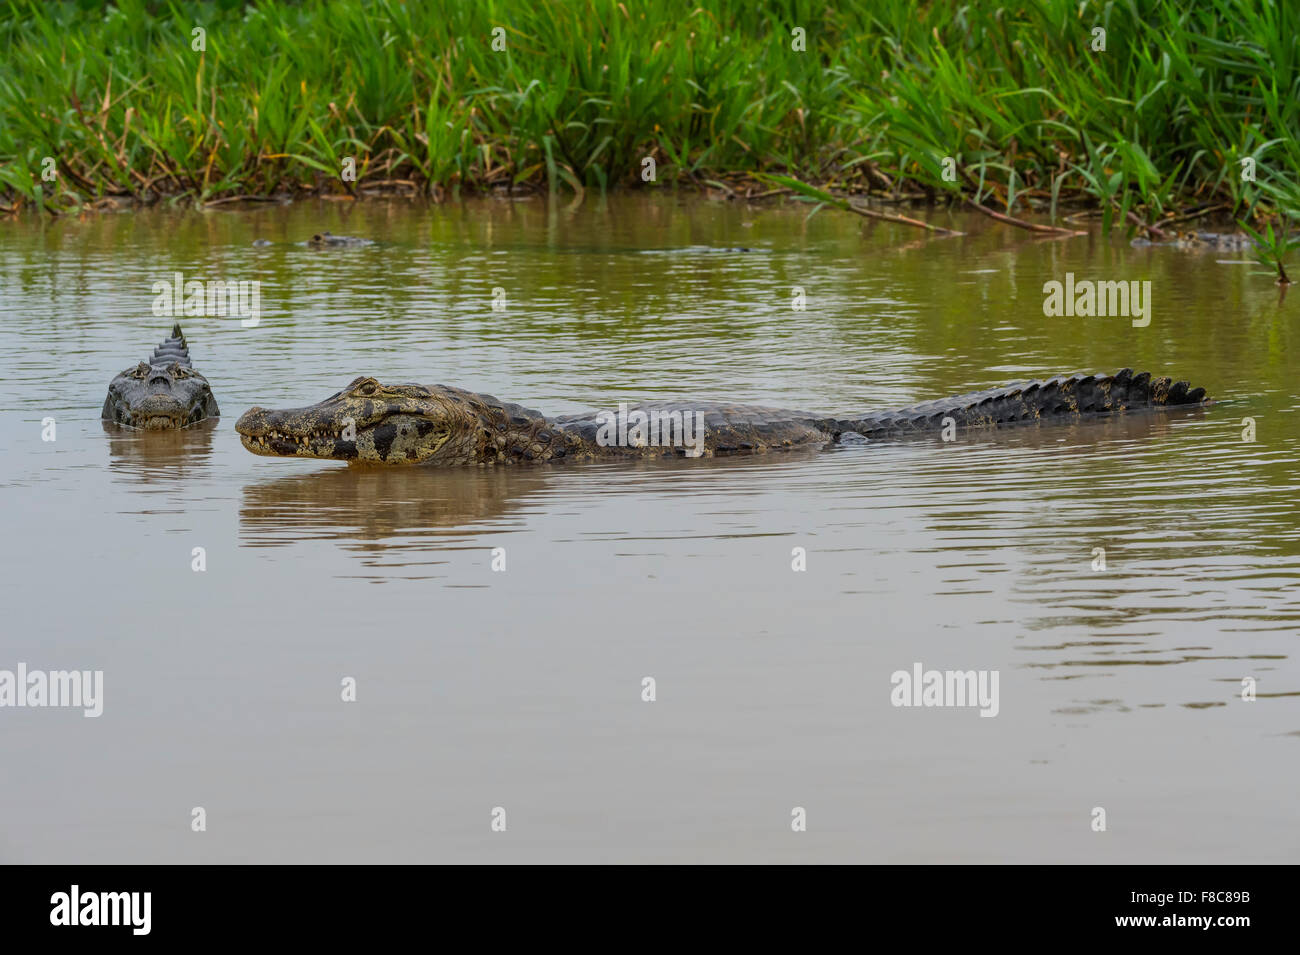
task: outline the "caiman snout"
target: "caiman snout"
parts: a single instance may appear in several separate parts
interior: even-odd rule
[[[170,395],[161,393],[147,396],[131,409],[132,426],[148,430],[167,430],[173,428],[180,428],[187,424],[190,414],[189,408]]]
[[[267,410],[259,406],[252,406],[236,422],[236,431],[242,435],[255,435],[264,429]]]
[[[271,425],[270,418],[272,411],[258,406],[250,407],[236,422],[236,432],[240,434],[242,443],[249,449],[260,453],[260,447],[264,445],[267,438],[278,433]]]
[[[355,457],[355,442],[345,436],[345,430],[329,416],[317,413],[312,409],[296,409],[289,411],[278,411],[255,406],[244,413],[235,425],[245,448],[257,454],[276,456],[292,455],[323,458],[344,459]]]

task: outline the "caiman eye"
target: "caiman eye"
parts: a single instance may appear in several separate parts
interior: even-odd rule
[[[372,379],[359,384],[355,390],[356,393],[365,396],[371,396],[377,393],[379,389],[378,383]]]
[[[137,379],[143,379],[150,373],[150,367],[144,363],[140,363],[135,369],[130,372],[130,377]]]
[[[172,364],[170,371],[175,380],[182,380],[190,377],[190,371],[182,365],[176,364]]]

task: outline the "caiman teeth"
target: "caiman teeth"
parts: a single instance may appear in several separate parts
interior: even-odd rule
[[[270,442],[280,442],[293,444],[304,449],[309,448],[313,442],[341,440],[342,432],[338,429],[319,429],[304,433],[290,433],[271,429],[261,435],[253,437],[259,446],[265,446]]]

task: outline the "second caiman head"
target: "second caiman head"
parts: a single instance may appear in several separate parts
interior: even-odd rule
[[[177,323],[170,337],[160,344],[149,359],[119,373],[110,384],[102,412],[103,418],[123,426],[152,431],[179,429],[219,416],[219,410],[207,379],[194,370],[183,335]]]

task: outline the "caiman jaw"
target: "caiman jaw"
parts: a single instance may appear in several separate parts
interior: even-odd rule
[[[255,407],[248,410],[237,422],[236,429],[245,448],[256,454],[268,456],[296,456],[340,460],[354,460],[357,456],[356,440],[344,440],[344,429],[331,422],[294,427],[283,419],[293,416],[301,416],[304,409],[294,412],[276,411]]]
[[[110,393],[110,413],[106,413],[105,417],[120,425],[140,430],[153,431],[178,430],[202,420],[205,416],[201,404],[187,405],[170,396],[159,394],[149,396],[133,406],[119,396]]]
[[[412,464],[426,461],[442,452],[454,434],[464,441],[474,441],[476,420],[446,397],[435,395],[424,386],[382,385],[372,378],[359,378],[342,391],[317,404],[301,408],[276,410],[254,407],[242,415],[235,427],[245,448],[258,455],[338,460],[361,464]]]
[[[344,440],[342,427],[313,427],[309,430],[295,431],[284,425],[272,424],[273,419],[284,412],[274,412],[264,408],[249,408],[234,426],[243,445],[257,455],[301,457],[323,457],[335,460],[351,460],[356,458],[356,440]]]
[[[130,412],[130,426],[151,431],[177,429],[185,427],[190,422],[191,410],[172,397],[161,395],[150,395]]]
[[[134,426],[143,430],[156,431],[178,429],[185,427],[184,420],[167,415],[153,415],[142,421],[137,417]]]

